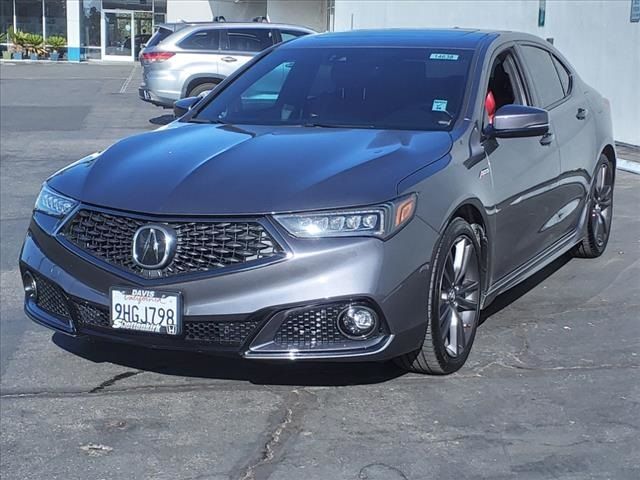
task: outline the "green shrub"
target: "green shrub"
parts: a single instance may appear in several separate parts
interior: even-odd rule
[[[53,51],[57,51],[62,48],[66,45],[66,38],[62,36],[55,35],[47,38],[46,45]]]

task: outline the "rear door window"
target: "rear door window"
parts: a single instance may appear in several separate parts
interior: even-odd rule
[[[226,30],[226,40],[223,47],[224,50],[242,52],[259,52],[273,45],[273,34],[271,30],[266,28],[231,28]]]
[[[193,33],[179,43],[179,46],[184,49],[193,50],[220,50],[220,29],[208,29],[206,30],[199,30]]]
[[[561,81],[564,90],[565,96],[569,94],[571,90],[572,82],[571,75],[566,67],[557,57],[553,56],[553,61],[555,65]]]
[[[540,99],[541,107],[546,108],[563,99],[565,95],[562,83],[553,62],[551,54],[547,51],[541,48],[528,45],[522,46],[523,56]]]

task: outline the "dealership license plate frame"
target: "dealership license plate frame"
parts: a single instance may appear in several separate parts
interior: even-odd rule
[[[154,335],[160,335],[174,337],[181,335],[183,330],[183,301],[181,292],[119,286],[110,287],[109,294],[110,305],[109,314],[109,324],[112,329],[127,332],[146,333]],[[174,329],[168,324],[161,322],[157,331],[151,328],[135,328],[136,322],[129,322],[123,326],[116,323],[115,301],[119,300],[113,295],[133,295],[134,290],[140,292],[146,292],[154,295],[139,295],[140,301],[130,300],[127,302],[131,306],[137,305],[139,307],[152,307],[151,301],[145,301],[145,299],[156,298],[161,298],[160,303],[170,300],[175,302],[174,306],[170,309],[174,311],[175,322]],[[145,308],[145,322],[150,312],[153,318],[155,312]],[[140,325],[154,325],[154,317],[151,322],[140,323]]]

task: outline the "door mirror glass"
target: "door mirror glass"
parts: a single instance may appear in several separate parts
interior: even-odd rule
[[[549,116],[546,110],[528,106],[509,104],[501,107],[496,111],[492,124],[488,126],[485,132],[487,136],[500,138],[519,137],[541,136],[547,133],[549,129]]]
[[[179,100],[174,103],[174,115],[177,119],[184,115],[200,101],[202,97],[197,96],[195,97],[189,97]]]

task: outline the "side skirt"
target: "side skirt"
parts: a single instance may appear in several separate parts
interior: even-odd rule
[[[507,291],[536,273],[570,250],[581,240],[582,228],[579,229],[564,236],[544,251],[540,253],[524,264],[494,283],[485,295],[480,308],[485,308],[499,295]]]

